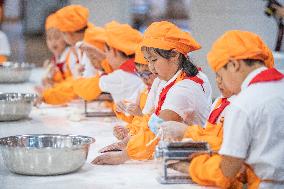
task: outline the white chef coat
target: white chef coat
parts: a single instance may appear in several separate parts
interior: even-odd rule
[[[268,179],[282,181],[284,180],[284,80],[258,83],[248,86],[250,81],[258,74],[262,71],[268,69],[265,67],[261,67],[251,72],[246,78],[242,84],[240,93],[236,97],[230,105],[225,115],[223,142],[219,153],[225,155],[231,156],[244,159],[246,163],[252,166],[257,176],[262,179]],[[260,188],[284,188],[284,186],[268,183],[261,183]]]
[[[126,100],[130,101],[130,100],[132,96],[139,88],[144,86],[144,84],[142,80],[137,76],[135,74],[129,73],[120,69],[118,69],[107,75],[105,75],[101,76],[99,83],[100,88],[103,92],[107,92],[111,94],[115,103],[120,102],[118,101]]]
[[[203,72],[199,72],[197,76],[204,81],[203,87],[202,89],[201,85],[189,79],[185,79],[177,83],[169,89],[165,100],[163,106],[162,104],[161,110],[165,110],[167,109],[176,112],[183,119],[185,119],[188,113],[194,112],[193,124],[204,125],[208,116],[210,110],[212,99],[211,101],[211,96],[212,90],[209,81]],[[181,71],[178,71],[171,79],[164,84],[164,88],[173,81],[180,75]],[[155,108],[158,104],[159,95],[156,95]],[[158,94],[162,91],[160,90]],[[204,87],[204,92],[203,90]]]
[[[153,82],[150,90],[147,97],[146,103],[143,109],[142,113],[145,114],[152,114],[155,107],[155,102],[158,100],[159,96],[158,96],[160,92],[166,83],[166,81],[162,80],[157,77]]]

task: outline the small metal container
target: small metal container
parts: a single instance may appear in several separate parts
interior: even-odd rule
[[[87,158],[89,147],[91,143],[95,142],[95,139],[86,136],[72,135],[46,134],[39,134],[37,135],[22,135],[6,137],[0,139],[0,145],[5,166],[12,172],[19,174],[30,175],[37,175],[41,176],[48,175],[54,175],[65,174],[73,172],[77,170],[83,166]]]
[[[0,83],[20,83],[28,81],[31,74],[32,68],[34,68],[35,67],[31,64],[25,63],[20,63],[6,62],[1,65],[0,66]]]
[[[14,121],[29,117],[33,104],[37,97],[37,95],[36,94],[26,93],[0,93],[0,121]]]

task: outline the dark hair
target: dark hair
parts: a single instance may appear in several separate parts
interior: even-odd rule
[[[257,65],[255,64],[264,65],[264,62],[260,60],[250,59],[243,59],[243,60],[247,66],[251,67],[252,66]],[[224,67],[223,65],[224,69],[227,69],[228,65],[227,67],[228,64],[227,63]]]
[[[181,69],[185,72],[187,76],[193,77],[197,75],[199,71],[198,70],[198,69],[187,56],[183,55],[184,54],[179,53],[179,65]],[[171,50],[165,50],[157,48],[146,47],[145,50],[149,52],[152,48],[153,49],[155,53],[162,57],[166,59],[170,59],[171,57],[176,56],[176,55],[178,52]]]
[[[250,59],[245,59],[243,60],[247,66],[254,66],[255,64],[264,65],[264,62],[260,60]]]
[[[85,31],[88,27],[88,25],[84,26],[83,28],[76,31],[74,32],[79,33],[84,33]]]
[[[123,52],[117,49],[116,49],[119,54],[125,58],[130,58],[128,59],[133,58],[135,57],[135,53],[131,54],[132,55],[127,55]],[[106,43],[105,44],[107,49],[110,50],[111,47]]]

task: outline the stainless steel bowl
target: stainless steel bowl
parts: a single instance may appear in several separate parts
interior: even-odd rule
[[[20,63],[4,62],[0,67],[0,83],[19,83],[28,81],[31,74],[32,68],[35,67],[31,64],[25,63]]]
[[[36,94],[26,93],[0,93],[0,121],[14,121],[22,119],[28,117],[31,111],[33,104],[33,103],[37,97],[37,95]]]
[[[91,143],[95,142],[95,139],[86,136],[70,135],[44,134],[39,135],[23,135],[6,137],[0,139],[0,145],[4,162],[6,166],[10,171],[18,174],[31,175],[56,175],[70,173],[75,171],[82,167],[86,160],[88,155],[89,147]]]

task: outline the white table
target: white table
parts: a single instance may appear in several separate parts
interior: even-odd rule
[[[0,122],[0,137],[23,134],[31,134],[52,133],[85,135],[94,137],[97,141],[91,145],[87,162],[80,170],[74,173],[60,176],[26,176],[10,173],[3,164],[2,158],[0,158],[0,189],[16,189],[20,188],[37,189],[75,189],[79,188],[90,189],[112,189],[119,188],[124,189],[128,188],[135,189],[153,188],[157,189],[161,188],[166,189],[170,188],[181,189],[193,189],[206,188],[194,185],[160,185],[155,179],[157,176],[157,167],[153,161],[146,161],[142,162],[134,161],[130,161],[125,164],[116,166],[94,166],[89,163],[92,159],[98,155],[97,151],[106,145],[116,141],[112,134],[112,127],[116,124],[122,123],[114,118],[91,118],[78,122],[72,122],[67,118],[70,112],[83,108],[83,103],[76,102],[67,107],[53,107],[45,105],[38,109],[34,108],[31,113],[30,119],[16,122]],[[35,70],[32,76],[31,82],[23,84],[11,85],[0,85],[0,90],[7,92],[32,92],[33,85],[38,82],[39,76],[43,72],[40,70]]]

